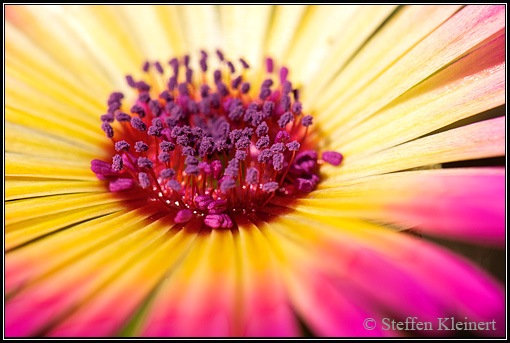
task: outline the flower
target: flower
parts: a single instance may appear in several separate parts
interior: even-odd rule
[[[505,151],[504,116],[483,120],[475,115],[505,105],[505,9],[503,5],[329,6],[9,6],[5,7],[6,94],[5,315],[6,336],[298,336],[307,330],[320,336],[452,335],[467,331],[475,335],[503,335],[505,328],[503,285],[471,262],[430,241],[433,236],[504,247],[504,169],[499,167],[441,168],[438,164],[503,156]],[[139,188],[113,193],[90,170],[90,160],[111,158],[115,153],[100,124],[109,93],[118,91],[135,96],[124,83],[124,75],[138,71],[145,60],[160,61],[204,49],[211,52],[220,47],[229,58],[245,58],[255,79],[263,73],[263,59],[269,55],[290,69],[289,77],[300,90],[304,113],[314,115],[310,137],[318,142],[318,149],[341,152],[346,159],[328,156],[341,166],[322,165],[320,182],[315,190],[297,199],[275,194],[264,211],[238,218],[234,227],[222,213],[208,219],[211,225],[197,225],[188,209],[178,213],[178,220],[153,206]],[[126,162],[116,157],[116,173]],[[149,176],[132,181],[147,184]],[[257,182],[253,171],[249,182]]]

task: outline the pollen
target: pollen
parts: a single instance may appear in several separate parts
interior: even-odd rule
[[[208,54],[201,50],[198,73],[191,69],[189,56],[171,59],[166,65],[158,61],[144,63],[142,67],[146,80],[136,80],[130,75],[126,76],[126,81],[136,95],[134,102],[127,104],[123,93],[113,92],[106,101],[107,113],[101,116],[101,128],[112,143],[115,152],[109,162],[96,159],[91,162],[91,168],[98,178],[108,183],[111,193],[137,189],[141,192],[146,192],[148,201],[157,201],[174,216],[174,223],[185,223],[196,218],[212,229],[229,228],[235,225],[235,216],[264,210],[275,196],[298,197],[314,190],[320,180],[319,168],[324,161],[338,167],[344,158],[340,153],[332,151],[323,152],[321,159],[314,143],[308,136],[313,117],[305,113],[299,98],[299,92],[288,79],[289,70],[283,65],[278,69],[271,58],[266,59],[266,72],[260,87],[254,88],[245,77],[250,66],[243,58],[230,62],[220,50],[216,52],[219,69],[209,70]]]

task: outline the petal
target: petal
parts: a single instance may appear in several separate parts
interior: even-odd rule
[[[172,273],[159,287],[141,325],[141,335],[151,337],[182,336],[180,337],[225,336],[232,335],[234,319],[234,299],[233,295],[236,291],[234,242],[231,230],[215,230],[211,231],[204,228],[181,266]]]
[[[366,154],[384,149],[418,137],[465,118],[504,104],[505,100],[505,34],[451,65],[407,92],[379,111],[372,117],[349,132],[332,141],[333,149],[341,151],[345,154]]]
[[[353,302],[369,313],[383,313],[386,317],[401,318],[416,316],[425,320],[436,320],[440,317],[454,316],[464,321],[465,317],[475,321],[489,321],[496,320],[496,331],[487,332],[479,330],[478,334],[497,335],[504,331],[504,292],[501,286],[470,263],[430,244],[407,235],[393,232],[371,224],[349,219],[341,220],[307,214],[296,213],[285,217],[272,225],[275,229],[273,242],[279,242],[282,258],[294,266],[307,265],[325,274],[337,291],[354,289],[353,296],[348,298]],[[349,327],[351,335],[361,331],[359,326]],[[312,311],[300,314],[311,317],[316,314]],[[435,333],[444,336],[444,331]],[[327,302],[331,298],[322,298]],[[363,294],[359,298],[356,294]]]
[[[298,327],[286,293],[282,277],[280,272],[282,267],[278,262],[268,243],[255,224],[245,223],[240,217],[236,222],[241,223],[239,227],[238,248],[241,295],[239,301],[239,335],[250,337],[294,337],[299,335]]]
[[[330,120],[327,127],[335,129],[334,136],[340,135],[350,130],[378,110],[412,87],[443,67],[464,56],[475,49],[493,40],[504,32],[504,6],[478,6],[474,5],[465,7],[409,51],[361,90],[357,90],[355,94],[344,94],[348,100],[338,99],[325,110],[319,113],[318,120]]]
[[[425,234],[436,235],[463,241],[496,245],[504,244],[505,230],[504,211],[504,194],[505,170],[498,168],[473,168],[471,169],[455,169],[433,170],[393,173],[351,182],[338,187],[313,192],[308,199],[298,199],[294,205],[276,198],[275,203],[297,209],[305,212],[334,217],[357,217],[390,224],[406,229],[413,228]]]
[[[343,181],[374,175],[440,163],[498,156],[505,155],[505,117],[499,117],[424,137],[361,158],[349,160],[349,156],[345,156],[342,168],[337,168],[326,166],[321,170],[330,177],[321,184],[321,187],[328,187],[339,184]]]

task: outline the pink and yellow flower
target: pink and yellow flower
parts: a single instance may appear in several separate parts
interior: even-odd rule
[[[324,6],[206,5],[168,6],[7,6],[5,26],[5,336],[299,336],[306,332],[321,336],[456,335],[467,328],[462,323],[492,323],[468,332],[475,335],[503,336],[505,332],[505,293],[501,283],[471,261],[431,242],[430,236],[503,248],[505,240],[505,168],[496,166],[441,168],[441,164],[498,157],[505,155],[505,117],[499,114],[505,105],[505,5]],[[136,94],[125,85],[125,75],[138,72],[144,61],[161,61],[203,49],[212,53],[220,47],[229,59],[245,58],[251,66],[245,75],[259,85],[264,77],[264,59],[269,55],[290,69],[289,77],[299,89],[305,111],[314,115],[314,130],[308,133],[322,151],[340,151],[346,157],[341,166],[321,165],[321,181],[315,190],[291,201],[284,194],[272,197],[262,213],[236,217],[232,228],[211,228],[194,220],[176,225],[175,216],[151,205],[138,188],[112,194],[90,169],[91,159],[111,159],[111,142],[99,128],[109,94],[120,90],[132,100]],[[433,323],[433,331],[385,327],[385,322],[410,320]],[[447,327],[462,322],[455,330],[441,329],[441,317]],[[164,87],[160,79],[149,80]]]

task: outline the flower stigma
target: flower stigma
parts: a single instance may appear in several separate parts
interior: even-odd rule
[[[314,190],[320,180],[319,167],[325,162],[337,166],[342,163],[343,155],[333,151],[323,152],[320,159],[314,143],[307,135],[314,117],[304,114],[298,91],[287,78],[289,70],[283,65],[276,74],[272,58],[266,58],[266,78],[255,93],[245,76],[249,65],[243,58],[239,60],[241,68],[236,69],[233,62],[226,60],[224,54],[217,50],[220,68],[208,73],[208,53],[201,51],[198,78],[194,79],[189,56],[169,61],[170,77],[165,80],[165,70],[160,62],[144,62],[142,69],[152,82],[137,81],[130,75],[126,76],[127,83],[139,95],[132,105],[123,104],[124,93],[113,92],[107,100],[108,112],[101,116],[101,128],[112,143],[115,150],[109,162],[97,159],[91,161],[91,169],[99,179],[108,181],[111,193],[132,190],[144,191],[150,201],[159,203],[174,214],[174,223],[184,223],[199,217],[210,228],[230,228],[235,224],[235,215],[260,211],[271,202],[274,196],[297,197]],[[158,89],[162,83],[166,89]]]

